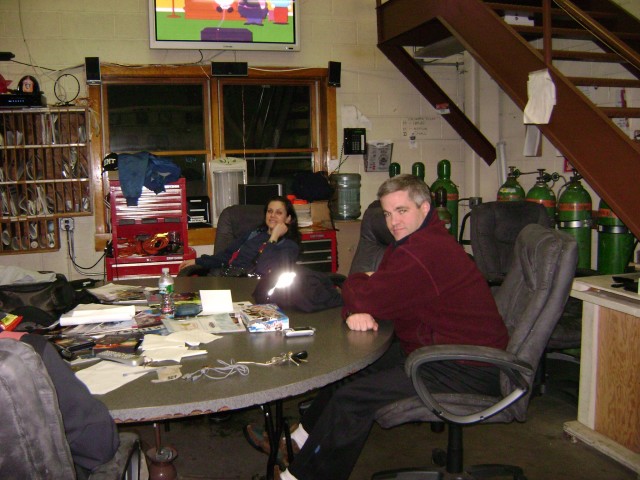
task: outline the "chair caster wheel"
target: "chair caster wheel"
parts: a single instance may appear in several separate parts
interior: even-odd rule
[[[432,462],[436,465],[443,467],[446,465],[447,461],[447,453],[444,449],[437,448],[432,450]]]

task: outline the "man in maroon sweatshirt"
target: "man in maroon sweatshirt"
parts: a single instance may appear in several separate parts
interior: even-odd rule
[[[508,342],[508,334],[485,279],[464,250],[449,233],[432,208],[429,188],[424,182],[411,175],[399,175],[385,181],[377,191],[388,227],[395,240],[387,249],[376,272],[354,273],[343,283],[344,317],[348,328],[361,331],[378,330],[377,320],[393,321],[397,340],[377,362],[335,386],[321,390],[305,413],[301,423],[292,433],[295,450],[301,449],[287,469],[279,475],[281,480],[348,479],[373,425],[375,413],[380,407],[417,394],[404,370],[406,355],[418,347],[440,344],[467,344],[505,349]],[[442,364],[426,365],[423,373],[433,392],[473,392],[490,395],[499,394],[499,372],[494,367],[454,363]],[[251,444],[265,450],[264,434],[250,424],[245,431]]]

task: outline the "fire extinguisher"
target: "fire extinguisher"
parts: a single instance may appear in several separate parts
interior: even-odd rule
[[[455,238],[457,238],[458,232],[458,215],[459,191],[454,182],[450,180],[451,172],[451,164],[449,160],[443,159],[437,163],[437,178],[431,186],[431,192],[433,197],[437,189],[443,187],[447,193],[446,207],[451,215],[451,226],[450,231]]]
[[[563,186],[564,190],[559,196],[557,204],[557,214],[558,228],[575,237],[578,244],[578,268],[587,269],[591,269],[591,230],[593,223],[591,210],[592,208],[592,201],[590,195],[582,185],[580,181],[581,177],[574,169],[573,174],[568,183]]]
[[[635,239],[633,235],[606,203],[604,200],[600,200],[597,219],[598,240],[597,257],[597,268],[598,274],[604,275],[625,273],[626,268],[632,259]]]
[[[505,183],[499,188],[497,196],[497,201],[523,201],[525,198],[525,194],[524,190],[517,180],[520,175],[520,171],[513,166],[509,166],[509,171]]]
[[[554,182],[558,180],[560,176],[556,173],[552,174],[545,173],[545,169],[538,169],[538,175],[535,185],[526,193],[526,201],[540,204],[544,206],[550,219],[552,226],[555,226],[556,218],[556,196],[552,189],[547,182],[553,180]]]

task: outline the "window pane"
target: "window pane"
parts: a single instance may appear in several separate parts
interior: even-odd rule
[[[201,84],[146,84],[144,85],[111,85],[107,86],[110,151],[117,152],[196,150],[205,150],[203,88]]]
[[[193,155],[183,156],[173,155],[169,157],[167,157],[172,159],[174,163],[180,166],[182,175],[185,179],[186,190],[188,196],[208,196],[206,176],[206,155]]]
[[[312,171],[312,156],[309,154],[275,154],[253,155],[247,157],[247,173],[248,183],[280,183],[284,185],[286,194],[292,192],[293,178],[295,173],[303,171]]]
[[[224,148],[228,150],[237,149],[305,148],[311,148],[310,91],[310,87],[305,85],[232,85],[223,85],[224,125]]]

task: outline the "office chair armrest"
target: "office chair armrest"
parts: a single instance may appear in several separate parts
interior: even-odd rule
[[[405,364],[405,370],[410,377],[419,396],[426,405],[435,415],[449,422],[460,424],[473,424],[484,420],[502,411],[511,405],[527,393],[529,388],[522,374],[532,375],[535,373],[530,365],[517,359],[515,355],[505,351],[488,347],[464,345],[437,345],[417,349],[409,355]],[[514,389],[507,395],[501,398],[497,402],[481,411],[468,415],[458,415],[447,410],[440,404],[428,390],[421,378],[419,372],[421,366],[431,362],[442,362],[444,361],[468,361],[481,362],[498,367],[512,382]]]

